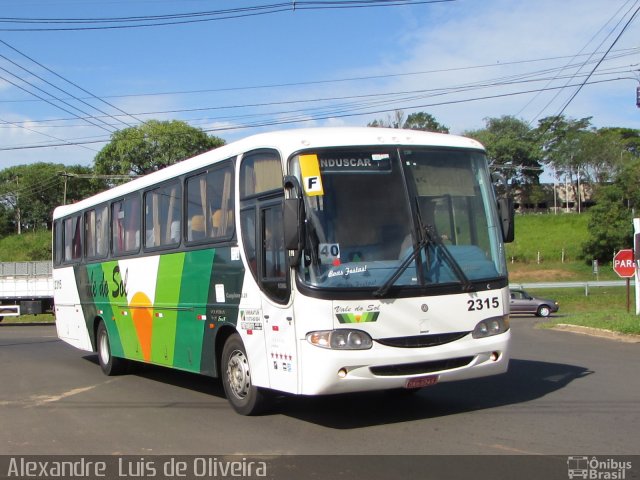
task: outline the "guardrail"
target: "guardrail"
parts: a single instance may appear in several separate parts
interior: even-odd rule
[[[589,288],[594,287],[622,287],[626,286],[626,280],[606,280],[604,281],[569,282],[537,282],[511,283],[509,287],[525,289],[533,289],[544,288],[548,289],[561,288],[585,288],[585,296],[588,296]],[[635,286],[635,280],[630,278],[630,284]]]

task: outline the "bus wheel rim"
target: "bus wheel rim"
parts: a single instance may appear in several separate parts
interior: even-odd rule
[[[108,338],[106,334],[102,334],[100,338],[100,346],[99,350],[100,358],[105,365],[109,363],[110,358]]]
[[[230,356],[227,368],[227,372],[228,382],[232,392],[238,399],[243,399],[248,395],[251,384],[250,382],[249,367],[246,355],[241,350],[235,350]]]

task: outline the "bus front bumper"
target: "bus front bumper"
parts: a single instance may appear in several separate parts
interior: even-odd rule
[[[330,394],[404,388],[418,388],[438,383],[469,379],[499,374],[507,371],[510,355],[510,330],[502,334],[482,339],[473,339],[471,335],[452,343],[435,347],[417,348],[401,348],[385,346],[374,342],[373,347],[367,350],[351,350],[343,351],[320,348],[302,340],[299,345],[301,367],[300,394],[307,395]]]

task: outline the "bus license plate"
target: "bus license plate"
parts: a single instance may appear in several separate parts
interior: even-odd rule
[[[439,379],[439,375],[432,375],[428,376],[413,378],[407,380],[405,388],[410,389],[420,388],[435,385]]]

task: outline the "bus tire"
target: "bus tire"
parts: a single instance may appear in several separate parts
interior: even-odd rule
[[[97,329],[96,340],[97,350],[99,362],[101,369],[105,375],[112,376],[122,374],[126,369],[126,360],[112,355],[109,336],[104,322],[100,322]]]
[[[256,415],[264,411],[268,405],[268,395],[263,389],[259,388],[252,384],[248,359],[244,345],[240,336],[238,333],[233,333],[226,341],[223,348],[221,360],[221,372],[222,382],[226,397],[231,405],[238,414],[245,415]]]

